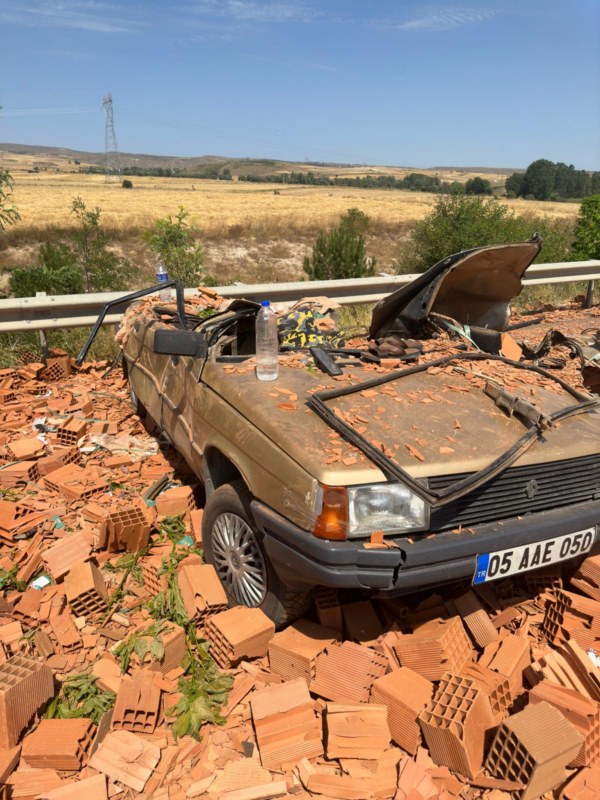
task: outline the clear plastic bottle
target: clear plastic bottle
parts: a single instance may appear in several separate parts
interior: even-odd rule
[[[256,320],[256,374],[258,379],[264,381],[275,380],[278,376],[278,353],[279,345],[277,329],[277,318],[275,312],[271,309],[269,300],[265,300],[261,302],[261,307]]]
[[[163,284],[169,282],[169,277],[167,269],[165,265],[162,261],[159,261],[157,266],[156,275],[156,280],[158,284]],[[166,288],[159,291],[159,297],[162,302],[169,302],[172,298],[171,288]]]

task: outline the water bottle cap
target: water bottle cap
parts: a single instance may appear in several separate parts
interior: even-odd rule
[[[270,306],[270,301],[268,300],[262,300],[261,302],[261,306],[266,307]]]

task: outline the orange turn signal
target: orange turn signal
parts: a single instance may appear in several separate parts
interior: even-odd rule
[[[316,537],[324,539],[343,540],[347,538],[348,515],[347,508],[347,496],[345,487],[332,487],[322,486],[323,498],[322,508],[316,520],[313,532]]]

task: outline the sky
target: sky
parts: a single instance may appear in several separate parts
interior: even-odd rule
[[[0,142],[56,146],[96,152],[104,150],[103,96],[112,94],[117,142],[122,152],[185,156],[213,155],[421,167],[448,166],[524,167],[537,157],[600,170],[600,0],[479,0],[433,4],[404,0],[158,0],[107,2],[100,0],[0,0],[0,36],[3,68],[0,84]]]

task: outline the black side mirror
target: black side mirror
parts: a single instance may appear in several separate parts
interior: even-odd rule
[[[194,331],[160,329],[154,332],[153,349],[155,353],[160,354],[178,356],[189,356],[199,358],[206,358],[208,351],[208,347],[205,339],[203,335]]]

